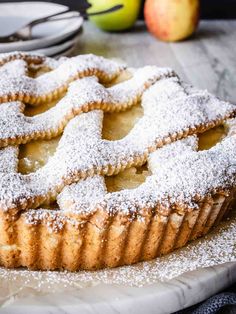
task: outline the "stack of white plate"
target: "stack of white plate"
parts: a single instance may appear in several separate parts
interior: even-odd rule
[[[38,52],[50,56],[65,55],[71,51],[76,41],[78,34],[82,30],[83,18],[78,16],[78,17],[71,19],[45,23],[34,27],[32,33],[32,39],[27,41],[22,41],[6,43],[0,43],[0,52],[8,52],[17,50]],[[46,2],[26,2],[14,3],[0,3],[0,36],[8,35],[33,20],[66,10],[67,6]]]

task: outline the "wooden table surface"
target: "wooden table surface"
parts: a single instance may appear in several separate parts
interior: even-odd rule
[[[232,21],[201,21],[197,33],[191,38],[183,42],[173,43],[165,43],[158,40],[148,33],[143,22],[139,22],[133,30],[129,32],[115,33],[107,33],[97,29],[94,25],[89,22],[85,22],[83,34],[79,38],[73,54],[88,53],[93,53],[109,57],[121,58],[131,66],[139,67],[147,64],[172,67],[179,74],[181,78],[200,88],[206,89],[223,99],[236,103],[236,20]]]

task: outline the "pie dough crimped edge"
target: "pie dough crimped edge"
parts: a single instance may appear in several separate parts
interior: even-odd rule
[[[0,211],[1,240],[0,245],[0,264],[5,267],[13,268],[23,266],[32,269],[50,270],[59,269],[66,269],[72,271],[84,269],[90,270],[131,264],[150,259],[169,253],[175,249],[183,246],[189,241],[206,234],[211,227],[219,223],[223,215],[230,207],[234,192],[232,191],[229,196],[219,193],[207,197],[199,202],[199,208],[191,211],[185,211],[180,215],[174,211],[166,216],[160,214],[158,208],[145,208],[139,216],[133,217],[118,211],[112,215],[98,208],[87,220],[82,217],[67,218],[62,228],[56,231],[51,229],[56,220],[59,225],[60,215],[45,210],[39,223],[28,224],[24,213],[16,221]]]

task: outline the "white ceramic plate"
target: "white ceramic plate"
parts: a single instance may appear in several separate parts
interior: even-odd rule
[[[65,42],[61,43],[57,45],[55,45],[48,47],[40,49],[34,50],[31,52],[38,53],[51,57],[62,54],[65,50],[66,51],[70,50],[73,46],[76,40],[77,36],[76,36],[71,39]]]
[[[8,43],[0,43],[0,52],[7,52],[17,50],[23,50],[25,51],[41,49],[50,46],[52,46],[64,40],[73,34],[77,33],[82,26],[83,22],[83,17],[78,17],[65,21],[65,20],[47,23],[36,26],[33,30],[33,36],[38,38],[29,41]],[[19,3],[0,3],[0,36],[4,36],[16,30],[20,27],[33,20],[44,16],[63,11],[67,8],[66,6],[47,2],[23,2]]]
[[[206,268],[183,274],[177,278],[166,283],[157,283],[147,286],[139,288],[134,287],[100,284],[102,285],[82,289],[78,288],[64,288],[62,284],[56,286],[58,293],[52,292],[52,293],[41,291],[40,293],[30,287],[30,284],[22,291],[16,287],[16,291],[9,290],[9,297],[3,302],[1,302],[0,309],[1,314],[11,314],[15,313],[20,314],[31,313],[38,314],[45,313],[56,314],[60,313],[73,314],[81,313],[86,314],[115,314],[119,313],[126,314],[169,314],[197,303],[200,302],[230,285],[236,282],[236,263],[228,263],[223,265]]]

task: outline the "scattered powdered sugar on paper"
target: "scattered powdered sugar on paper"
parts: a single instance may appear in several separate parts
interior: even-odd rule
[[[143,262],[133,265],[95,271],[83,271],[72,273],[67,271],[61,272],[53,271],[34,271],[22,269],[10,270],[0,268],[0,277],[3,288],[10,287],[19,291],[29,288],[46,293],[60,290],[63,291],[69,287],[80,288],[84,288],[101,283],[140,287],[160,281],[165,282],[175,278],[186,272],[205,267],[214,266],[229,262],[236,261],[236,248],[235,244],[236,234],[236,218],[232,218],[222,223],[209,234],[201,239],[194,241],[186,246],[167,255],[147,262]]]

